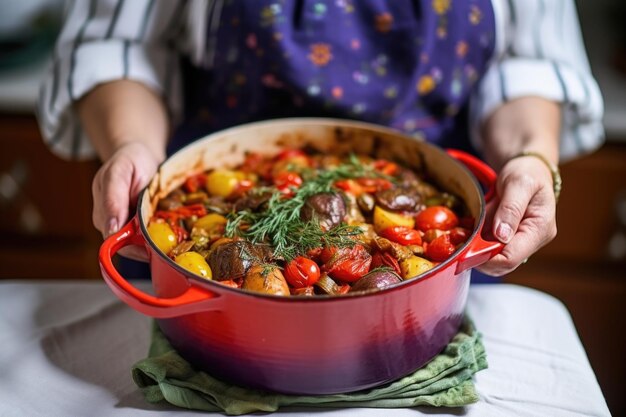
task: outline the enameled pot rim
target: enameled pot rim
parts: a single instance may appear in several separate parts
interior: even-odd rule
[[[159,249],[150,237],[141,210],[141,202],[148,197],[149,185],[140,192],[136,212],[137,217],[142,236],[154,253],[164,259],[170,267],[186,277],[208,287],[211,291],[226,292],[243,296],[265,299],[282,302],[304,302],[308,303],[319,302],[339,302],[358,298],[389,294],[419,283],[427,279],[435,278],[439,272],[453,265],[468,246],[477,236],[485,220],[486,212],[486,203],[481,187],[476,178],[464,165],[446,153],[442,148],[427,142],[420,142],[420,146],[426,146],[458,165],[466,174],[472,183],[480,201],[480,211],[471,234],[464,244],[455,251],[452,256],[417,278],[408,279],[384,289],[348,293],[340,295],[317,295],[313,297],[287,296],[261,293],[238,288],[233,288],[201,277],[180,266]],[[299,117],[297,118],[281,118],[243,124],[215,132],[200,138],[178,150],[161,163],[157,170],[157,174],[161,171],[161,167],[167,164],[169,160],[186,151],[188,147],[201,141],[210,141],[217,137],[242,130],[251,128],[269,126],[278,124],[283,125],[292,124],[296,126],[304,124],[313,124],[361,129],[376,131],[404,139],[417,140],[401,132],[388,127],[365,122],[343,119],[327,118]]]

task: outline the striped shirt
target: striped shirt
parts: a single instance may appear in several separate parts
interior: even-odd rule
[[[216,46],[211,35],[219,26],[220,9],[224,0],[75,0],[68,5],[65,24],[58,39],[50,69],[42,85],[37,113],[45,142],[53,152],[64,158],[81,159],[95,156],[95,151],[81,127],[74,103],[99,84],[121,79],[137,80],[162,95],[174,122],[182,114],[182,87],[179,58],[185,54],[196,65],[210,68]],[[480,125],[498,106],[510,100],[525,96],[538,96],[561,103],[563,112],[561,129],[560,156],[562,161],[593,150],[602,144],[604,134],[602,124],[603,103],[599,88],[592,75],[582,40],[574,0],[492,0],[496,27],[496,48],[488,69],[472,95],[470,102],[470,131],[474,146],[481,150]]]

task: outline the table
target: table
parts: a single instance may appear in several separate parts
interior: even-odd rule
[[[130,369],[133,363],[145,357],[149,345],[150,319],[132,310],[116,298],[104,283],[84,281],[0,281],[0,416],[125,416],[167,415],[188,417],[207,414],[147,403],[131,380]],[[472,285],[468,301],[468,311],[483,335],[490,367],[474,377],[481,401],[463,409],[414,408],[410,409],[339,409],[333,410],[287,409],[276,414],[288,416],[308,416],[318,413],[325,417],[366,416],[418,416],[427,415],[483,417],[498,416],[610,416],[608,408],[568,312],[558,300],[541,292],[516,285]],[[137,285],[145,289],[149,282]]]

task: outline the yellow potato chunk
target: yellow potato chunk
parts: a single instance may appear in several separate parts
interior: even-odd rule
[[[384,209],[379,206],[374,207],[373,219],[374,227],[377,233],[379,233],[383,230],[390,227],[397,226],[404,226],[410,228],[414,228],[415,222],[413,216],[409,216],[399,213],[388,211]]]
[[[401,261],[400,262],[400,266],[403,280],[406,280],[414,278],[433,268],[435,265],[428,260],[417,256],[412,256]]]
[[[194,227],[203,229],[208,232],[215,231],[218,227],[226,225],[227,221],[226,217],[216,213],[210,213],[200,218],[194,223]]]
[[[163,222],[154,222],[150,223],[147,229],[149,235],[151,239],[161,251],[167,254],[178,244],[177,239],[175,234],[171,227],[167,223]]]
[[[259,265],[255,265],[249,269],[243,281],[242,288],[248,290],[268,294],[287,296],[290,295],[289,287],[280,269],[276,268],[267,269]]]
[[[212,279],[212,272],[210,267],[203,256],[198,253],[193,251],[189,251],[176,256],[175,262],[187,270],[195,274],[207,279]]]
[[[206,182],[206,187],[210,194],[214,196],[228,197],[232,193],[233,193],[241,179],[241,174],[234,171],[224,169],[220,169],[211,172],[207,177]]]

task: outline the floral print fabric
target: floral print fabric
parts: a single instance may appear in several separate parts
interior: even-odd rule
[[[493,53],[495,40],[494,17],[489,0],[235,0],[223,0],[217,30],[209,31],[207,45],[215,45],[207,68],[188,68],[187,101],[187,122],[196,128],[195,135],[251,121],[288,116],[329,116],[362,120],[389,126],[420,138],[446,146],[454,146],[466,129],[461,113],[467,103],[471,90],[484,72]]]

